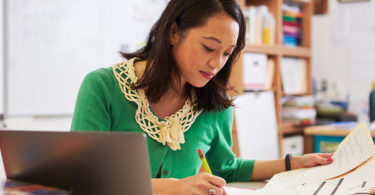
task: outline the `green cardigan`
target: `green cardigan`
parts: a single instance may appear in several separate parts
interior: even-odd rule
[[[224,178],[227,182],[242,181],[250,181],[255,160],[244,160],[235,157],[231,150],[232,140],[231,133],[233,118],[233,109],[231,107],[220,112],[203,112],[199,115],[191,126],[189,130],[184,133],[185,139],[185,143],[181,145],[181,150],[173,151],[169,147],[158,142],[147,136],[148,147],[151,167],[152,177],[155,178],[161,169],[161,178],[183,178],[197,174],[201,166],[201,162],[197,153],[197,149],[199,148],[206,153],[206,157],[214,175]],[[127,100],[124,96],[112,71],[112,67],[108,68],[102,68],[88,74],[82,82],[77,99],[71,127],[71,131],[122,131],[143,132],[135,120],[136,103]]]

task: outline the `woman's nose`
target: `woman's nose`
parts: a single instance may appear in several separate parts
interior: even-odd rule
[[[222,67],[223,60],[221,56],[219,55],[217,55],[211,59],[208,64],[211,68],[216,69],[220,69],[221,65]]]

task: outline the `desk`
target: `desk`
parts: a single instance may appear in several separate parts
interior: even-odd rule
[[[330,125],[326,125],[324,126],[316,126],[306,127],[304,130],[304,153],[321,152],[334,152],[339,142],[340,143],[345,137],[345,136],[349,134],[351,130],[349,129],[340,129],[334,126]],[[371,131],[371,134],[375,142],[375,131]]]
[[[49,194],[58,195],[68,195],[72,194],[66,191],[60,190],[59,190],[55,188],[46,187],[44,186],[27,183],[10,180],[0,180],[0,194],[3,195],[13,195],[17,194],[28,195],[36,195],[34,194],[43,195],[51,195]],[[264,187],[266,185],[267,181],[253,181],[251,182],[237,182],[229,183],[226,185],[233,187],[245,188],[250,189],[260,189]]]

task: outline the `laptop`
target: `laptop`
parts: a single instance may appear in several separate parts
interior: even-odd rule
[[[150,167],[146,140],[145,135],[141,133],[125,132],[64,132],[18,131],[0,131],[0,147],[7,179],[15,180],[48,186],[70,191],[74,195],[102,195],[106,194],[115,195],[123,195],[127,194],[138,195],[145,195],[152,194]]]

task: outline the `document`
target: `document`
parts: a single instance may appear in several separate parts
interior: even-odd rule
[[[258,193],[262,192],[262,194],[303,194],[351,194],[361,192],[366,192],[371,191],[375,184],[375,159],[371,157],[371,159],[359,167],[352,171],[351,171],[344,175],[339,177],[327,180],[322,180],[318,178],[314,181],[306,182],[298,181],[298,179],[301,179],[300,171],[296,171],[284,172],[287,174],[279,174],[275,175],[265,187]]]
[[[284,172],[274,175],[262,189],[253,190],[249,189],[239,189],[227,187],[225,188],[228,195],[235,195],[256,194],[269,195],[276,194],[280,195],[299,194],[315,194],[313,195],[336,194],[373,193],[375,188],[375,147],[369,130],[365,123],[361,123],[340,143],[337,149],[332,156],[333,160],[332,164],[317,167],[300,169]]]
[[[332,156],[333,162],[328,165],[294,170],[277,174],[271,179],[263,189],[264,194],[272,194],[278,192],[278,194],[289,194],[298,192],[298,194],[347,194],[371,190],[375,185],[375,147],[371,137],[371,135],[365,123],[361,123],[340,143],[337,149]]]

